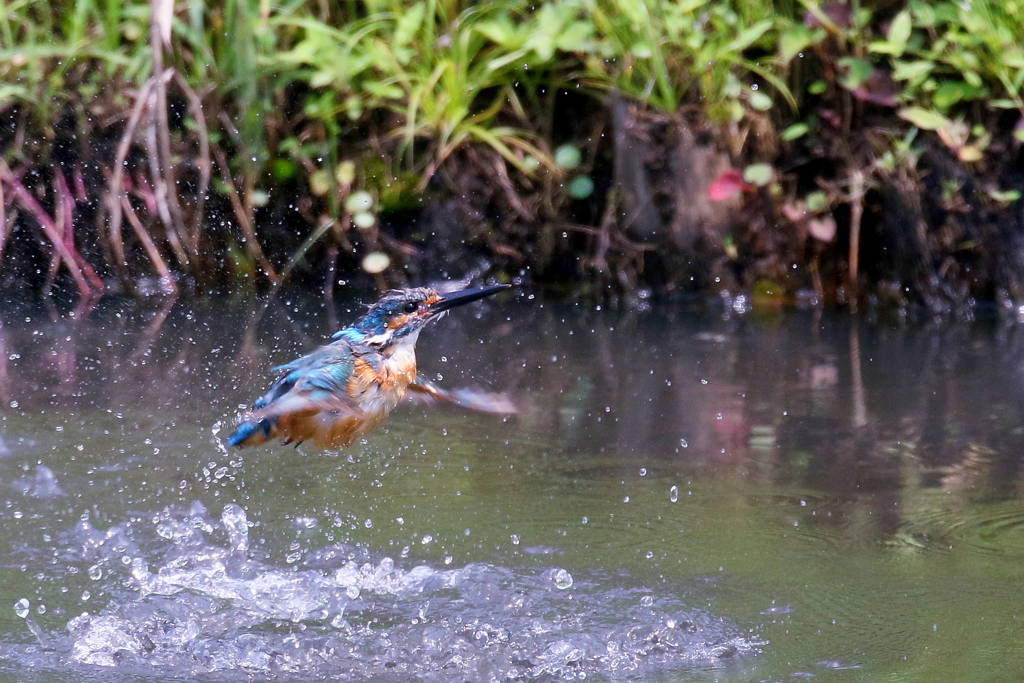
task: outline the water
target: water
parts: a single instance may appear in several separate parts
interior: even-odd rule
[[[1020,463],[1024,434],[1024,330],[991,322],[903,328],[815,314],[716,316],[667,307],[632,316],[523,299],[463,309],[428,330],[420,341],[421,370],[444,385],[507,391],[523,412],[513,419],[417,405],[402,407],[377,434],[337,455],[279,446],[229,453],[219,443],[239,411],[265,388],[267,368],[314,346],[331,331],[330,313],[314,302],[276,302],[249,327],[254,311],[244,303],[177,306],[161,312],[110,303],[79,323],[8,307],[0,331],[0,578],[0,680],[409,680],[771,681],[814,676],[820,680],[1013,680],[1024,667],[1022,654],[1024,523]]]

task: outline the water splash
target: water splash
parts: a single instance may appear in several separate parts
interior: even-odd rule
[[[18,479],[11,482],[11,486],[26,496],[41,499],[50,499],[67,495],[61,488],[53,471],[44,465],[36,465],[34,476]]]
[[[227,504],[217,521],[198,502],[189,509],[170,509],[145,521],[126,522],[99,532],[83,519],[67,537],[71,553],[102,568],[102,589],[112,598],[98,613],[77,615],[67,623],[66,633],[34,633],[47,649],[28,646],[0,651],[0,660],[75,672],[85,667],[113,667],[133,673],[179,677],[205,675],[288,676],[358,681],[382,676],[413,680],[504,681],[541,679],[581,680],[589,676],[632,679],[691,667],[717,667],[760,650],[727,621],[687,606],[672,594],[655,595],[623,574],[575,576],[560,567],[511,568],[476,562],[460,567],[405,566],[405,562],[339,543],[312,552],[294,565],[276,566],[253,559],[249,553],[248,520],[241,506]]]

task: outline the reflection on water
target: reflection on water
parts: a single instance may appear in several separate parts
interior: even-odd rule
[[[314,301],[276,301],[257,318],[246,304],[179,305],[156,311],[102,304],[85,320],[63,321],[19,309],[5,310],[0,335],[0,469],[3,473],[2,590],[0,669],[71,681],[109,666],[164,675],[308,675],[477,680],[604,678],[658,679],[683,670],[696,679],[771,680],[803,675],[834,677],[893,675],[909,680],[1009,678],[1024,665],[1019,650],[1024,517],[1019,463],[1024,431],[1024,330],[982,323],[905,329],[807,313],[781,317],[701,315],[671,306],[632,316],[520,299],[481,304],[429,328],[420,343],[421,371],[445,385],[508,391],[524,410],[515,420],[412,405],[396,412],[382,430],[340,455],[276,446],[240,453],[223,450],[218,433],[262,387],[268,368],[324,341],[330,316]]]

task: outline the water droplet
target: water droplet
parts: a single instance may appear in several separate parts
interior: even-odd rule
[[[421,544],[426,545],[432,542],[433,540],[433,536],[429,534],[423,536],[421,540]]]
[[[680,439],[680,446],[683,448],[687,448],[688,446],[688,441],[687,443],[686,439]]]
[[[88,568],[88,574],[90,578],[95,581],[102,579],[102,569],[97,565],[93,565]]]
[[[515,545],[519,545],[520,543],[520,536],[517,534],[512,534],[511,536],[511,540],[514,546]]]
[[[640,599],[640,604],[645,607],[649,607],[653,605],[653,598],[650,596],[645,596]]]
[[[572,587],[573,583],[573,577],[569,572],[561,568],[557,568],[552,572],[551,577],[556,588],[560,590],[566,590]]]
[[[639,471],[639,476],[643,477],[647,475],[647,470],[645,467],[641,467]]]
[[[17,616],[21,618],[27,618],[29,613],[30,603],[28,599],[23,598],[14,603],[14,609]]]
[[[354,585],[350,585],[345,589],[346,596],[353,600],[359,598],[360,594],[360,589]]]
[[[90,600],[91,596],[91,595],[90,591],[86,590],[81,594],[81,599],[82,601],[86,601]]]
[[[678,486],[674,485],[670,487],[669,496],[670,502],[674,503],[678,501],[679,495],[679,491]]]

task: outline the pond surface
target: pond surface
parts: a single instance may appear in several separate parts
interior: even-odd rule
[[[238,415],[267,385],[269,367],[313,348],[361,308],[278,300],[262,311],[247,301],[181,304],[161,310],[107,303],[79,322],[8,306],[0,333],[0,680],[310,680],[448,681],[577,680],[704,681],[1015,680],[1024,669],[1024,515],[1020,466],[1024,434],[1024,328],[992,322],[904,328],[825,314],[708,315],[668,305],[632,315],[550,303],[520,295],[472,305],[431,326],[419,342],[420,371],[446,386],[506,391],[522,408],[514,419],[468,413],[452,407],[401,406],[382,429],[340,454],[278,446],[228,453],[219,442]]]

